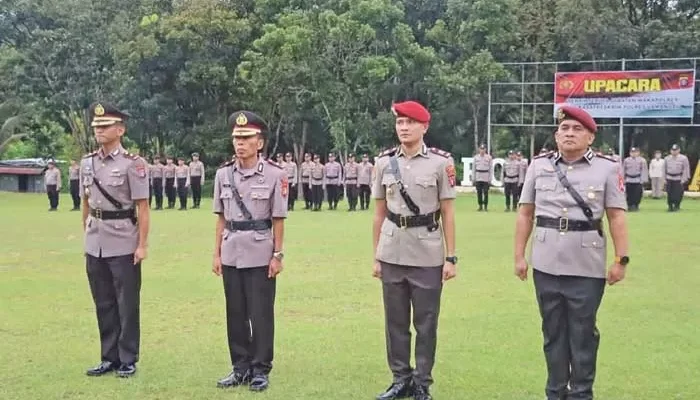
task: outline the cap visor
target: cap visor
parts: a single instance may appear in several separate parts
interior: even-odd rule
[[[259,130],[247,128],[244,129],[234,129],[232,133],[233,138],[234,137],[247,137],[254,136],[262,132]]]

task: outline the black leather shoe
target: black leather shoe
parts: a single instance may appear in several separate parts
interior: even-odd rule
[[[221,388],[236,387],[245,384],[249,384],[251,377],[249,371],[239,372],[234,370],[227,376],[217,381],[217,387]]]
[[[127,378],[133,376],[136,372],[136,368],[135,364],[131,363],[133,364],[122,364],[117,371],[117,376],[121,378]]]
[[[112,371],[116,370],[118,366],[118,363],[114,363],[109,361],[103,361],[97,366],[87,370],[85,375],[92,376],[101,376]]]
[[[431,400],[433,399],[429,392],[429,390],[427,386],[420,385],[416,385],[415,387],[414,394],[414,400]]]
[[[405,398],[412,396],[414,392],[412,381],[406,381],[404,382],[400,382],[394,383],[383,393],[377,396],[375,400],[389,400]]]
[[[269,386],[269,381],[267,375],[260,374],[254,376],[250,382],[249,388],[251,391],[260,392],[266,390]]]

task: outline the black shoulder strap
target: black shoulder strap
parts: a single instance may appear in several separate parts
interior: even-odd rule
[[[93,182],[95,185],[105,198],[119,210],[123,209],[123,207],[122,203],[117,200],[113,197],[107,192],[105,191],[97,179],[93,178]],[[91,161],[93,165],[93,172],[94,170],[94,158],[92,158]]]
[[[585,202],[579,193],[572,187],[565,174],[561,170],[556,163],[553,158],[549,158],[550,162],[554,168],[558,176],[560,182],[573,198],[577,204],[582,210],[585,216],[592,225],[596,226],[598,234],[602,237],[603,236],[601,224],[593,219],[593,213],[591,209]]]
[[[401,175],[396,155],[392,155],[390,158],[392,173],[396,179],[398,188],[401,195],[410,211],[417,215],[421,214],[420,213],[420,209],[410,197],[406,191],[401,178]]]
[[[236,202],[243,215],[248,221],[253,219],[252,215],[244,203],[241,196],[236,187],[235,182],[235,165],[230,167],[231,173],[231,186],[234,199]]]

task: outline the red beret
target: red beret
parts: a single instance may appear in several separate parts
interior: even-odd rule
[[[579,122],[587,129],[594,133],[598,132],[597,131],[597,126],[595,121],[588,112],[580,108],[574,106],[568,105],[562,105],[557,111],[557,123],[560,124],[565,120],[575,120]]]
[[[392,107],[392,112],[398,117],[406,117],[421,123],[428,123],[431,118],[430,114],[426,108],[417,102],[413,101],[407,101],[400,103],[394,103]]]

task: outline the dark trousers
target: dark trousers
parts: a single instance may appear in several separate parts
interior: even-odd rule
[[[153,178],[152,189],[153,187],[153,194],[155,198],[156,202],[156,209],[162,209],[163,201],[163,182],[162,178]],[[149,203],[150,205],[150,200]]]
[[[179,199],[180,205],[180,209],[186,209],[187,207],[188,193],[188,188],[184,185],[186,185],[187,178],[177,178],[177,192]]]
[[[302,183],[302,187],[303,195],[305,203],[305,209],[309,209],[312,208],[313,204],[312,197],[312,191],[310,183],[306,182],[308,183]]]
[[[626,194],[626,198],[628,209],[633,209],[637,208],[641,202],[643,195],[643,185],[640,183],[626,183],[625,186]]]
[[[347,197],[350,211],[351,210],[356,210],[357,204],[358,199],[359,189],[356,182],[349,182],[351,183],[347,183],[346,187],[347,193]]]
[[[59,194],[57,189],[57,185],[46,185],[47,195],[50,204],[50,208],[53,209],[57,209],[59,202]]]
[[[359,186],[359,192],[361,209],[366,209],[369,207],[370,201],[371,190],[369,185],[368,185],[363,184]]]
[[[196,209],[200,206],[201,200],[201,176],[190,176],[193,201],[193,205]]]
[[[71,180],[70,181],[70,192],[73,204],[73,208],[75,209],[79,209],[80,207],[79,183],[79,180],[75,179]]]
[[[92,295],[95,304],[101,344],[101,356],[103,361],[119,362],[127,364],[138,362],[139,357],[140,335],[140,319],[139,315],[140,305],[141,271],[141,263],[133,265],[133,254],[121,256],[101,258],[86,255],[86,263],[87,275]]]
[[[517,208],[519,200],[518,187],[517,181],[512,183],[504,183],[505,203],[508,210],[511,206],[511,198],[512,202],[513,209]]]
[[[294,205],[298,194],[298,186],[295,184],[289,186],[288,201],[288,210],[292,210],[294,209]]]
[[[276,289],[276,280],[268,278],[268,266],[242,269],[223,265],[223,279],[226,304],[227,328],[230,357],[234,370],[242,372],[252,369],[253,374],[269,374],[272,368],[274,341],[274,308]]]
[[[407,267],[382,262],[382,281],[385,316],[385,333],[388,364],[393,374],[394,382],[406,381],[412,378],[417,384],[428,386],[432,384],[432,371],[434,364],[437,339],[437,327],[440,308],[440,300],[442,288],[442,267]],[[415,370],[410,366],[411,350],[411,311],[413,311],[413,325],[416,332],[415,349]]]
[[[312,197],[313,209],[316,210],[320,210],[323,199],[323,185],[312,185]]]
[[[477,192],[478,205],[481,207],[488,207],[488,195],[490,186],[488,182],[477,181],[475,184]]]
[[[605,279],[570,276],[556,276],[533,270],[533,277],[537,299],[542,320],[542,329],[544,340],[544,350],[548,373],[545,391],[548,400],[593,400],[593,386],[596,369],[596,362],[599,343],[599,333],[596,327],[596,315],[603,296],[605,285]]]
[[[327,186],[326,184],[327,196],[327,200],[329,205],[329,209],[335,209],[337,206],[338,201],[339,197],[338,190],[339,186],[336,184],[328,184]]]
[[[679,180],[667,180],[667,201],[669,208],[674,209],[679,209],[682,200],[684,195],[683,186]]]
[[[172,208],[175,206],[176,196],[176,191],[174,186],[175,180],[175,178],[165,178],[165,192],[168,202],[168,208]]]

